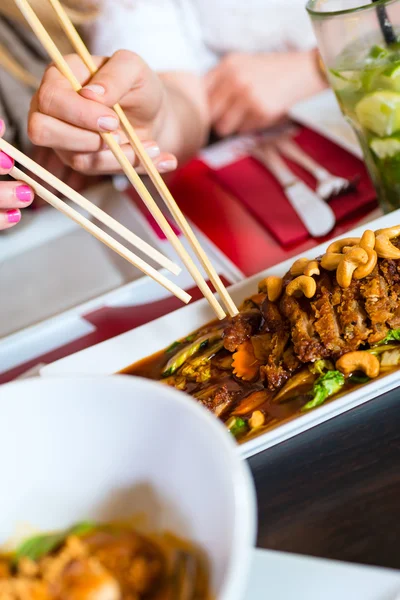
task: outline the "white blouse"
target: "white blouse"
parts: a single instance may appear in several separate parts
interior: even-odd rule
[[[305,9],[305,0],[103,0],[103,12],[92,31],[92,49],[96,55],[111,56],[117,49],[128,49],[139,54],[157,71],[189,70],[204,73],[217,63],[221,56],[229,52],[273,52],[310,49],[316,45],[310,21]]]

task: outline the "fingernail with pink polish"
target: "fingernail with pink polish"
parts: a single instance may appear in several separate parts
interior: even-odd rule
[[[25,203],[31,202],[33,198],[33,193],[31,188],[27,185],[21,185],[16,188],[16,195],[19,201]]]
[[[3,120],[4,119],[0,119],[0,130],[3,130],[5,126],[5,124]]]
[[[14,163],[13,159],[6,154],[4,152],[0,151],[0,168],[1,168],[5,170],[9,170],[13,168]]]
[[[119,122],[117,118],[109,116],[111,117],[106,116],[108,117],[100,117],[98,120],[98,125],[99,129],[103,131],[110,132],[117,130],[119,126]]]
[[[6,213],[8,223],[13,224],[17,223],[19,222],[21,218],[21,214],[19,210],[17,209],[11,209],[13,210],[8,210]]]
[[[161,161],[161,162],[157,164],[157,168],[160,173],[164,173],[169,172],[175,169],[177,165],[177,164],[176,160],[168,160],[164,161]]]

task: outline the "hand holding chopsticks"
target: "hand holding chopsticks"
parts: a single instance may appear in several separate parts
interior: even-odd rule
[[[165,203],[193,249],[228,310],[229,314],[233,316],[238,312],[236,307],[189,225],[152,162],[120,106],[116,105],[114,109],[120,120],[136,153]],[[164,233],[180,257],[200,289],[219,318],[223,318],[226,314],[217,301],[200,272],[183,245],[177,237],[173,230],[119,145],[111,134],[103,133],[102,137],[119,162],[125,174],[140,196]],[[81,91],[81,85],[38,18],[27,0],[14,0],[58,68],[68,80],[75,91]],[[92,75],[97,69],[92,58],[79,37],[68,17],[58,2],[52,1],[53,6],[64,29],[83,61],[88,67]]]
[[[173,283],[151,266],[89,220],[56,196],[39,183],[19,169],[15,165],[9,174],[16,180],[25,182],[41,197],[58,210],[74,221],[89,233],[161,285],[184,303],[188,303],[192,299],[190,295]],[[59,191],[69,192],[65,195],[92,214],[96,213],[97,207],[67,186],[0,137],[0,149],[22,164],[36,175]],[[138,238],[136,245],[146,249],[146,245],[156,255],[160,253]],[[111,223],[107,222],[107,218],[102,218],[103,222],[115,230]],[[111,217],[100,211],[111,221]],[[70,190],[74,194],[69,194]]]

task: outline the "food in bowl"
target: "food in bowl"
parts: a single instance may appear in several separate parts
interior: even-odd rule
[[[13,550],[0,553],[0,599],[5,600],[167,600],[199,599],[207,600],[209,586],[207,565],[202,553],[195,547],[171,535],[147,536],[138,533],[131,524],[123,523],[96,524],[85,522],[64,531],[39,535],[26,539]]]
[[[326,402],[399,366],[400,358],[400,225],[374,232],[367,230],[361,237],[347,238],[331,243],[324,254],[311,261],[306,258],[297,260],[283,278],[271,276],[260,282],[257,293],[244,301],[236,317],[209,324],[164,350],[131,366],[122,372],[158,380],[188,393],[226,423],[227,427],[239,441],[244,441],[303,413],[315,409]]]

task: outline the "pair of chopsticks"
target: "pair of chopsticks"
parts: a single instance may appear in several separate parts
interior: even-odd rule
[[[0,137],[0,149],[10,156],[16,161],[38,177],[49,184],[94,217],[100,221],[162,266],[175,274],[179,274],[180,268],[175,264],[124,226],[91,202],[4,140]],[[24,182],[32,187],[35,192],[55,208],[74,221],[92,235],[165,288],[186,304],[190,301],[191,296],[150,265],[80,213],[21,170],[14,166],[10,173],[14,179]]]
[[[154,185],[206,272],[224,304],[229,315],[234,316],[239,312],[216,271],[195,236],[193,231],[147,153],[120,105],[113,107],[137,156]],[[225,312],[213,294],[196,265],[166,219],[139,176],[111,133],[102,133],[101,135],[121,166],[126,176],[137,192],[190,273],[199,288],[220,320],[226,316]],[[50,36],[31,7],[28,0],[14,0],[39,40],[63,75],[67,78],[74,90],[79,92],[82,87]],[[97,72],[97,68],[89,52],[62,6],[58,0],[49,0],[63,29],[77,53],[93,76]]]

